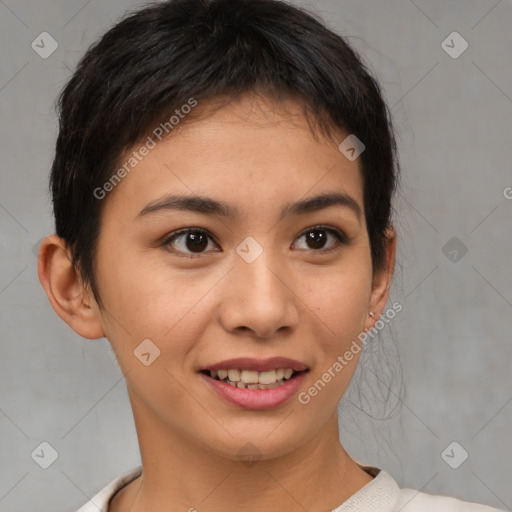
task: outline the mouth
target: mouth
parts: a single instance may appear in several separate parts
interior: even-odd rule
[[[259,360],[248,358],[233,359],[215,364],[199,370],[205,381],[213,391],[233,405],[246,409],[266,409],[276,407],[288,401],[296,393],[309,369],[305,364],[288,358],[276,357],[264,360]]]

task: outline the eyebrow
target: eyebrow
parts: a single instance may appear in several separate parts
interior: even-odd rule
[[[138,213],[137,218],[143,217],[163,211],[170,210],[190,211],[202,214],[236,219],[240,217],[240,213],[238,209],[235,205],[219,201],[212,198],[202,196],[174,195],[167,195],[148,204]],[[281,211],[281,216],[292,215],[299,215],[309,212],[318,211],[333,206],[340,206],[350,209],[356,216],[359,222],[362,214],[361,208],[354,198],[344,193],[334,192],[322,194],[294,202],[288,202]]]

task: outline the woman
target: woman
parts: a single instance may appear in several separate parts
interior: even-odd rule
[[[394,266],[396,237],[391,220],[391,200],[398,176],[393,129],[379,87],[349,45],[306,12],[275,0],[171,0],[140,9],[114,26],[88,51],[60,96],[60,127],[51,179],[57,233],[40,244],[39,278],[56,313],[85,339],[108,338],[127,382],[143,463],[104,487],[81,511],[269,511],[394,510],[415,511],[488,511],[497,509],[401,488],[386,471],[355,462],[339,443],[337,405],[351,381],[369,332],[401,304],[387,305]]]

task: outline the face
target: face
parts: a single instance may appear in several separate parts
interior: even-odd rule
[[[96,274],[104,309],[97,313],[125,376],[136,422],[149,432],[153,428],[183,442],[233,460],[248,441],[264,458],[288,453],[314,439],[336,415],[337,405],[352,378],[359,356],[358,352],[338,371],[331,370],[340,356],[345,353],[372,319],[367,316],[377,299],[372,288],[372,265],[363,207],[363,183],[358,161],[346,160],[334,141],[313,136],[299,106],[289,101],[286,113],[267,101],[246,98],[184,125],[168,139],[157,144],[105,199],[96,262]],[[325,383],[311,394],[307,391],[320,379]],[[322,377],[331,367],[330,378]]]

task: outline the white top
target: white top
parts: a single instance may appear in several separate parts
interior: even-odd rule
[[[502,510],[441,495],[433,495],[407,488],[401,489],[393,478],[386,471],[370,466],[358,465],[375,478],[366,484],[332,512],[448,512],[505,512]],[[141,475],[142,471],[141,465],[132,469],[115,479],[93,497],[90,501],[80,508],[77,512],[108,512],[110,502],[116,492]]]

